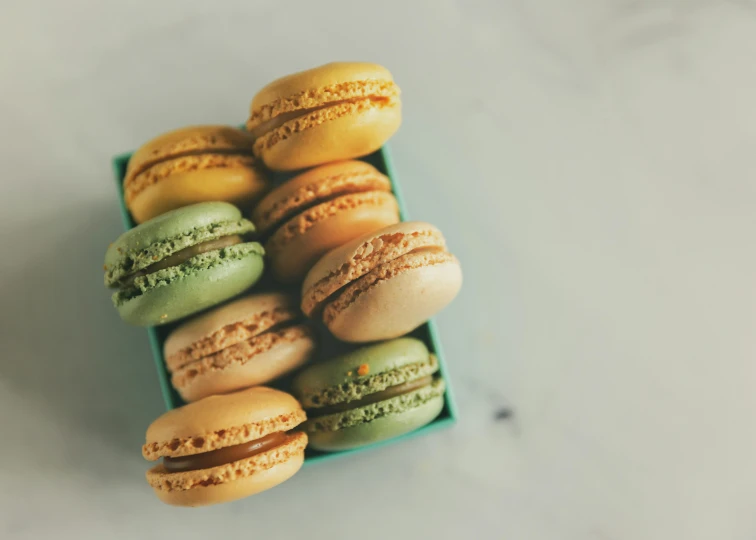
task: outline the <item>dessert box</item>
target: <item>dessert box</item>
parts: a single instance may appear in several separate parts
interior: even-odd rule
[[[432,319],[410,334],[425,342],[431,352],[437,356],[441,374],[446,382],[445,405],[439,416],[431,423],[411,433],[363,448],[333,453],[326,453],[308,449],[306,453],[305,464],[328,460],[387,444],[392,444],[404,439],[449,426],[455,422],[457,417],[457,410],[441,344],[435,322]],[[165,365],[163,355],[163,342],[172,329],[183,321],[163,326],[146,328],[162,394],[167,410],[182,406],[184,402],[171,385],[170,376]],[[402,221],[407,221],[409,218],[388,148],[386,145],[379,150],[361,159],[371,164],[390,178],[393,192],[398,202]],[[122,221],[126,230],[133,228],[135,224],[128,211],[123,196],[123,182],[127,166],[131,153],[126,153],[113,158],[112,162],[120,204]],[[339,342],[332,338],[324,328],[318,328],[319,341],[320,345],[314,359],[329,358],[356,346]],[[266,275],[250,292],[260,291],[273,288],[281,289]],[[292,377],[286,377],[268,385],[287,390]],[[276,184],[291,178],[292,174],[270,173]],[[249,209],[242,209],[247,215]]]

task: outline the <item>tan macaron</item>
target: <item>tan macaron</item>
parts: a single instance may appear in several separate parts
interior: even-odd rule
[[[395,223],[399,222],[399,210],[396,200],[392,194],[390,180],[374,167],[361,161],[346,161],[320,166],[301,174],[281,185],[264,197],[253,211],[252,218],[262,236],[269,235],[265,247],[275,278],[282,282],[292,283],[302,279],[310,268],[324,253],[357,237]]]
[[[352,342],[364,342],[395,338],[412,331],[442,309],[457,295],[462,283],[461,269],[457,258],[447,251],[445,241],[440,231],[430,224],[421,222],[403,222],[365,235],[329,252],[308,273],[302,287],[302,309],[309,317],[320,317],[332,333],[341,340]]]
[[[330,162],[364,156],[378,149],[395,133],[401,122],[400,92],[389,71],[382,66],[369,63],[335,62],[280,78],[263,88],[252,100],[247,128],[256,139],[254,150],[272,170],[294,170]]]
[[[129,161],[124,181],[124,195],[127,206],[136,222],[141,223],[173,209],[205,201],[227,201],[242,206],[252,204],[268,189],[269,183],[253,154],[254,138],[248,133],[232,127],[211,125],[189,127],[173,131],[160,136],[147,143],[134,153]]]
[[[295,300],[283,293],[264,293],[245,297],[203,314],[181,325],[169,335],[164,344],[165,363],[172,375],[171,382],[185,401],[195,401],[209,395],[228,392],[269,382],[304,364],[311,356],[315,349],[314,333],[302,318]]]
[[[146,459],[153,461],[163,458],[163,462],[149,470],[145,476],[162,502],[179,506],[201,506],[231,501],[263,491],[283,482],[295,474],[303,463],[307,437],[306,433],[290,431],[307,419],[299,403],[289,394],[264,387],[257,387],[233,393],[209,397],[197,402],[166,412],[148,427],[142,453]]]

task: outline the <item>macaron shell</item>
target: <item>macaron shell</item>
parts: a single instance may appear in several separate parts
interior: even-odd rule
[[[255,168],[234,167],[232,168],[216,168],[183,172],[174,174],[151,185],[135,195],[128,205],[135,222],[142,223],[167,212],[175,209],[207,201],[223,201],[244,207],[249,206],[268,189],[269,183],[263,174]]]
[[[356,102],[341,103],[308,113],[257,139],[254,149],[256,155],[272,170],[287,171],[310,167],[330,162],[351,159],[364,156],[377,150],[397,131],[401,123],[401,107],[398,99],[387,103],[365,100]]]
[[[171,505],[192,507],[209,505],[233,501],[262,492],[286,481],[299,471],[304,461],[304,448],[307,443],[307,437],[301,432],[296,440],[282,448],[277,448],[265,454],[276,452],[275,463],[271,466],[265,465],[255,468],[255,461],[259,456],[217,467],[212,476],[212,485],[200,485],[187,489],[174,489],[166,488],[165,480],[175,475],[164,472],[163,466],[159,465],[148,472],[147,477],[160,501]],[[196,482],[208,481],[208,470],[198,470],[180,473],[186,479],[193,477]],[[252,471],[244,471],[243,468],[252,468]],[[253,462],[249,464],[243,462]]]
[[[427,424],[437,417],[443,408],[444,404],[444,399],[442,395],[433,398],[417,407],[401,412],[378,418],[372,421],[332,431],[324,430],[309,432],[309,448],[325,451],[337,451],[351,449],[375,443],[396,437],[415,430]]]
[[[258,92],[253,99],[250,106],[250,113],[254,114],[260,107],[270,104],[278,100],[292,97],[300,93],[307,92],[318,96],[318,103],[322,103],[325,99],[317,90],[345,83],[372,80],[393,81],[391,74],[385,67],[373,63],[357,62],[334,62],[307,70],[288,75],[275,80],[267,85]]]
[[[244,234],[254,230],[252,223],[244,219],[239,209],[233,205],[225,202],[205,202],[177,209],[163,214],[124,233],[108,247],[105,257],[105,266],[106,274],[112,274],[114,279],[124,272],[122,266],[131,272],[146,267],[162,258],[191,245],[218,238],[225,235]]]
[[[376,190],[390,192],[391,186],[389,179],[370,164],[360,161],[350,160],[323,165],[309,170],[278,186],[261,200],[252,213],[252,220],[262,235],[307,208],[331,198],[342,195]]]
[[[372,384],[374,378],[389,374],[388,386],[399,384],[406,381],[405,376],[416,378],[435,372],[438,368],[436,361],[431,359],[430,354],[425,344],[416,338],[403,337],[396,339],[358,348],[330,360],[313,364],[299,374],[293,382],[293,392],[306,407],[329,405],[344,401],[344,397],[355,399],[362,398],[349,388],[355,386],[366,386],[370,392],[384,390],[386,385],[380,384],[376,387]],[[431,371],[407,369],[427,365]],[[327,396],[336,396],[332,400]]]
[[[337,246],[351,240],[355,237],[384,227],[399,221],[399,212],[396,200],[389,192],[369,192],[361,194],[347,195],[318,206],[292,219],[305,222],[309,225],[303,232],[298,232],[305,227],[296,227],[290,239],[282,240],[284,226],[273,235],[266,245],[266,251],[270,257],[272,270],[276,279],[284,283],[292,283],[301,280],[322,255]],[[322,209],[322,219],[312,219],[308,217],[317,213]]]
[[[381,265],[415,250],[435,248],[445,250],[445,240],[440,231],[432,225],[424,222],[401,222],[364,235],[342,245],[325,254],[309,271],[302,285],[302,310],[308,317],[319,311],[324,301],[339,289],[361,277]]]
[[[254,440],[274,432],[291,430],[305,420],[306,416],[299,403],[290,394],[267,387],[256,387],[232,393],[211,396],[199,401],[168,411],[155,420],[147,429],[143,454],[146,459],[153,460],[167,456],[176,457],[201,453]]]
[[[137,174],[154,164],[177,155],[200,151],[225,151],[236,150],[250,152],[254,140],[248,132],[228,126],[216,125],[201,125],[184,127],[161,135],[153,139],[138,149],[131,157],[127,166],[126,179],[126,184]]]
[[[140,326],[149,326],[160,325],[180,319],[226,300],[246,290],[258,281],[263,271],[263,258],[259,252],[250,252],[240,258],[228,258],[213,267],[183,276],[161,286],[151,288],[139,295],[116,306],[121,318],[126,322]]]
[[[189,403],[211,395],[225,393],[267,383],[297,368],[309,360],[315,349],[315,342],[310,332],[296,332],[292,329],[287,329],[294,338],[276,340],[270,348],[259,353],[253,352],[248,355],[243,352],[237,355],[233,349],[244,351],[246,342],[221,351],[215,355],[221,359],[221,364],[218,368],[206,370],[189,379],[185,384],[178,383],[187,371],[193,369],[193,364],[188,365],[173,374],[172,383],[183,399]],[[269,334],[264,334],[259,338],[267,338]]]
[[[164,356],[169,369],[176,369],[181,366],[175,363],[171,365],[171,358],[186,349],[197,346],[210,338],[217,342],[214,347],[205,346],[194,359],[210,354],[240,341],[246,340],[268,329],[271,325],[294,318],[296,311],[294,299],[290,296],[282,293],[270,292],[250,295],[239,299],[194,318],[178,327],[169,335],[164,344]],[[243,326],[239,329],[227,328],[232,326]],[[234,338],[238,335],[239,339]]]
[[[371,279],[371,274],[381,272],[380,267],[349,286],[332,302],[326,306],[323,314],[324,322],[335,337],[348,342],[365,342],[394,338],[410,332],[422,324],[452,301],[461,287],[462,275],[459,263],[454,259],[439,264],[411,266],[412,259],[424,257],[426,253],[407,255],[389,263],[398,265],[410,261],[409,267],[385,279],[380,279],[366,287],[362,286]],[[345,294],[349,294],[359,289],[353,300],[347,303],[343,301]]]

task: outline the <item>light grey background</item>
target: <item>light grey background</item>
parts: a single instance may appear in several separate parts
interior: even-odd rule
[[[465,538],[528,539],[743,539],[756,537],[755,305],[756,113],[756,7],[752,1],[668,1],[530,0],[375,2],[46,1],[4,0],[0,9],[0,247],[0,333],[0,538],[51,538]],[[405,122],[393,141],[396,164],[412,217],[437,223],[465,267],[463,294],[438,318],[463,419],[453,430],[304,470],[294,480],[253,499],[191,512],[159,505],[142,477],[147,466],[139,454],[145,428],[163,409],[144,331],[120,323],[102,284],[102,253],[121,230],[109,159],[166,130],[194,123],[241,123],[254,92],[274,77],[337,59],[370,60],[389,66],[403,91]],[[513,406],[514,420],[494,422],[495,412]]]

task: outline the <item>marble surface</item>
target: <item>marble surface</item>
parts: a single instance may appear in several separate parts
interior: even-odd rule
[[[60,538],[293,538],[461,538],[593,540],[656,539],[744,539],[756,537],[756,464],[755,228],[756,224],[756,4],[750,1],[444,0],[404,2],[152,1],[4,1],[0,18],[0,155],[1,315],[0,334],[0,538]],[[438,320],[463,418],[454,429],[308,469],[289,483],[252,499],[196,512],[161,506],[146,484],[140,449],[146,425],[163,410],[144,331],[121,324],[101,283],[104,247],[121,232],[109,158],[164,130],[192,123],[243,122],[252,93],[273,77],[336,59],[369,59],[390,66],[404,93],[405,121],[392,146],[411,214],[441,227],[467,272],[463,293]]]

